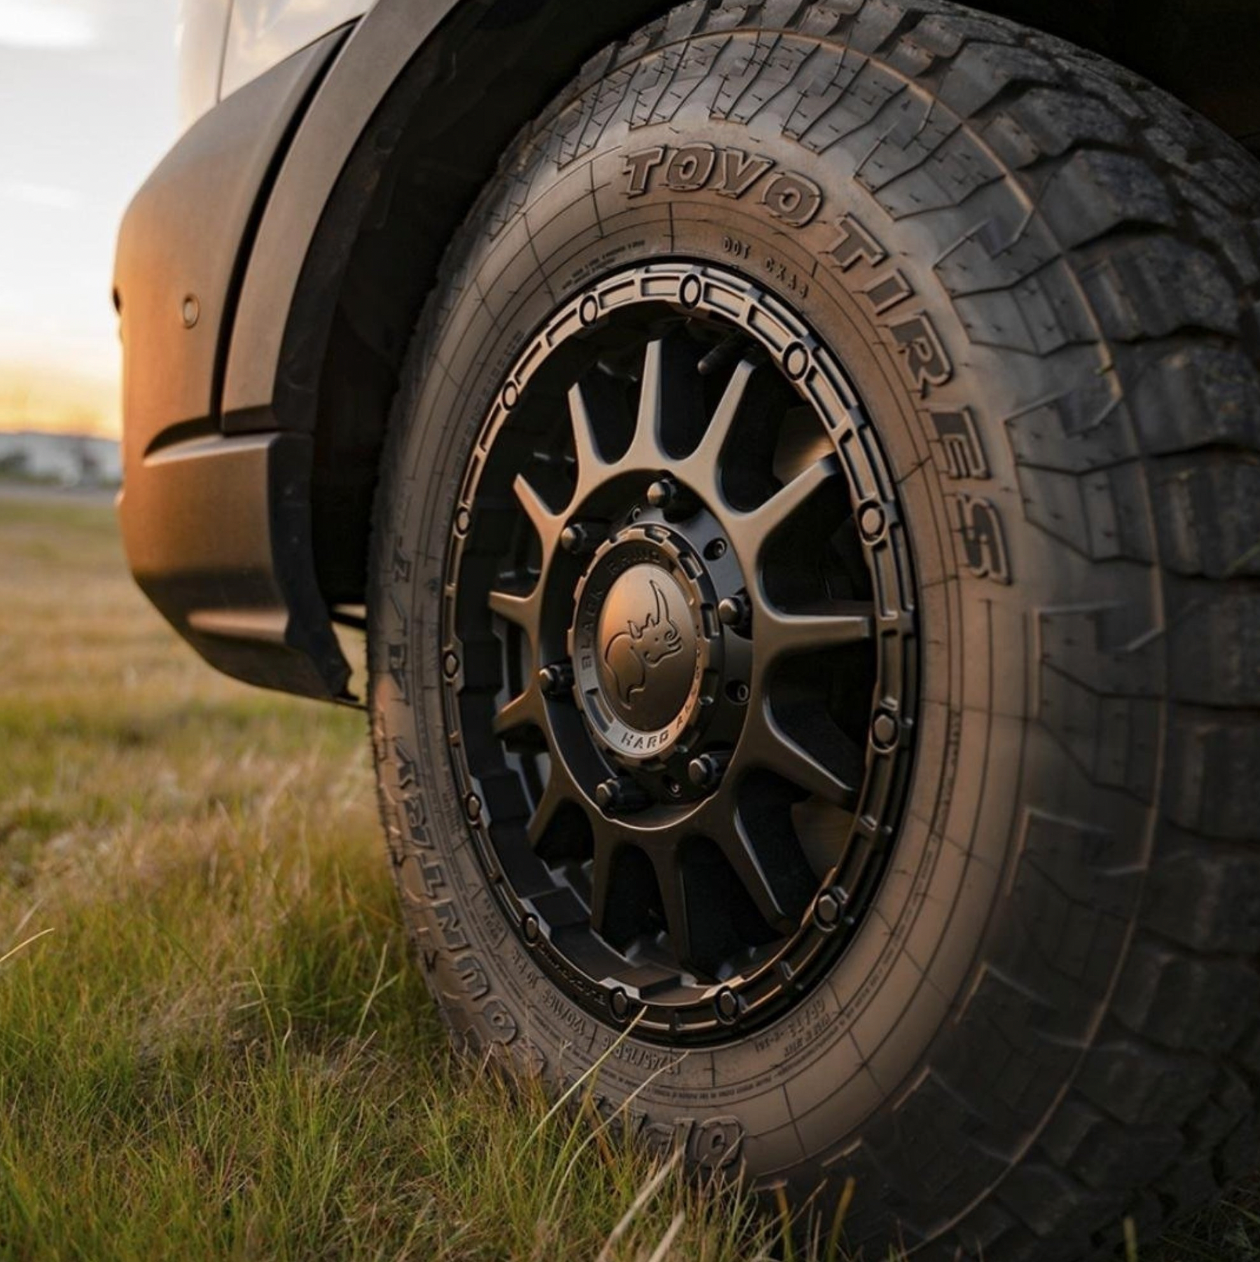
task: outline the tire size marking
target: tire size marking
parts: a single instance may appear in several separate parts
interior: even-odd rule
[[[789,264],[769,254],[762,264],[763,271],[783,288],[803,299],[808,297],[810,290],[809,279],[801,275]]]

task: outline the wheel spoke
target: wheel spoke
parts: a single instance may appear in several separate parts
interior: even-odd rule
[[[590,926],[594,933],[607,938],[609,927],[612,871],[616,848],[615,839],[597,832],[595,838],[591,874]]]
[[[758,541],[764,541],[795,514],[824,484],[839,473],[840,467],[837,457],[830,453],[808,465],[790,481],[757,508],[747,514],[746,519]]]
[[[543,547],[544,554],[549,554],[553,549],[564,522],[563,516],[553,513],[532,485],[523,474],[517,474],[513,484],[513,490],[520,505],[539,536]]]
[[[870,641],[875,633],[875,611],[872,602],[845,602],[826,612],[786,613],[763,601],[758,602],[753,614],[754,642],[757,652],[767,664],[784,657]]]
[[[712,496],[720,483],[721,457],[740,408],[746,396],[750,380],[759,366],[746,357],[738,363],[699,443],[684,465],[682,475],[692,485]]]
[[[678,864],[676,854],[657,854],[653,859],[670,945],[676,960],[685,965],[693,963],[693,948],[691,926],[681,868]]]
[[[487,603],[490,611],[520,629],[525,633],[531,645],[536,645],[538,636],[540,612],[539,593],[536,586],[533,592],[523,595],[494,588],[489,594]]]
[[[526,727],[537,727],[541,729],[544,723],[544,710],[542,696],[536,685],[532,685],[522,693],[512,699],[499,709],[493,721],[493,730],[496,735],[503,736]]]
[[[744,739],[749,751],[746,757],[747,764],[760,766],[775,773],[805,791],[842,808],[852,809],[857,799],[857,790],[828,768],[817,758],[786,733],[766,709],[759,721],[749,723],[745,730]]]
[[[580,381],[569,390],[568,401],[577,465],[579,487],[593,483],[599,477],[598,470],[606,464],[600,454],[587,394]]]
[[[762,917],[770,927],[781,933],[791,932],[800,918],[793,915],[786,901],[775,888],[775,883],[767,872],[737,811],[733,795],[723,791],[708,803],[698,823],[708,837],[718,845]]]
[[[570,802],[585,809],[584,799],[558,758],[553,755],[547,782],[527,825],[527,835],[530,845],[536,849],[542,841],[561,807]]]
[[[664,406],[663,394],[664,384],[664,343],[662,339],[655,339],[646,345],[640,384],[640,394],[632,441],[622,461],[647,469],[659,468],[665,459],[661,437]]]

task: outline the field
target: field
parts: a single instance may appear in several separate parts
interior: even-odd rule
[[[741,1259],[783,1255],[782,1232],[729,1193],[703,1193],[581,1120],[551,1113],[534,1092],[450,1055],[433,1009],[406,958],[376,822],[363,716],[253,691],[214,675],[151,612],[126,576],[109,506],[0,492],[0,1257],[162,1258]],[[1240,1260],[1260,1256],[1260,1221],[1245,1203],[1216,1209],[1142,1258]]]

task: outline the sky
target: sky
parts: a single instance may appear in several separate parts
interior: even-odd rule
[[[179,0],[0,0],[0,429],[40,428],[113,435],[118,434],[121,364],[116,318],[111,301],[113,254],[118,227],[128,201],[177,136],[176,30]]]

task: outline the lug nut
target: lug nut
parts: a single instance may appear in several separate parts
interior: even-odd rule
[[[715,1007],[719,1018],[725,1022],[732,1022],[738,1017],[740,1010],[740,1002],[735,993],[730,988],[724,988],[718,992],[715,1001]]]
[[[590,521],[573,521],[564,527],[560,535],[560,545],[568,553],[580,556],[594,551],[607,535],[607,528],[606,524]]]
[[[539,672],[539,683],[542,693],[549,697],[559,697],[570,693],[574,685],[574,671],[570,661],[562,661],[542,668]]]
[[[734,596],[726,597],[719,602],[717,609],[719,621],[724,625],[734,630],[741,630],[746,627],[750,619],[751,609],[749,600],[745,594],[741,593]]]
[[[719,784],[731,758],[730,751],[715,751],[698,756],[691,760],[688,766],[688,776],[693,785],[703,790],[711,790]]]
[[[648,488],[646,494],[647,501],[653,508],[664,509],[674,502],[677,497],[679,490],[677,483],[670,477],[662,477],[652,483]]]
[[[650,804],[647,795],[633,779],[624,776],[606,780],[598,785],[595,792],[597,804],[607,814],[629,813],[643,809]]]
[[[668,520],[677,520],[694,515],[697,506],[694,497],[671,477],[664,475],[649,485],[646,494],[646,498],[649,505],[661,511]]]
[[[623,989],[617,988],[610,994],[609,1005],[614,1016],[619,1020],[623,1020],[629,1015],[630,1005],[629,997]]]

